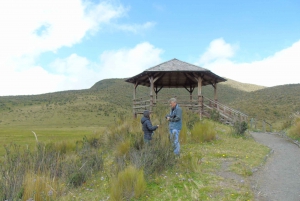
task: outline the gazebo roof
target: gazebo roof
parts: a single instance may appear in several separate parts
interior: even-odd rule
[[[198,83],[195,78],[199,76],[202,78],[202,86],[213,84],[226,81],[225,79],[211,72],[211,71],[201,67],[184,62],[177,59],[172,59],[172,60],[162,63],[156,66],[150,68],[146,70],[139,74],[125,80],[127,82],[137,84],[150,87],[149,77],[157,78],[154,84],[157,87],[166,87],[170,88],[189,87],[197,87]]]

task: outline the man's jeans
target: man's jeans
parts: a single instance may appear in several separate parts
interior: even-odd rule
[[[180,149],[179,138],[180,130],[174,129],[170,129],[170,140],[173,142],[174,152],[177,156],[178,155],[180,154]]]

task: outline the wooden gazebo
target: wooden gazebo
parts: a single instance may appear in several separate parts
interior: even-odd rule
[[[214,89],[214,100],[208,100],[210,101],[207,107],[216,106],[217,102],[217,83],[226,81],[227,80],[204,68],[175,59],[162,63],[156,66],[150,68],[146,70],[139,74],[127,79],[126,82],[134,84],[133,101],[133,112],[135,116],[142,113],[145,108],[151,111],[156,104],[157,95],[159,91],[163,88],[185,88],[189,92],[190,96],[190,100],[185,104],[180,103],[181,106],[185,106],[191,108],[196,108],[196,111],[199,112],[200,118],[201,118],[204,111],[203,108],[205,106],[203,102],[204,97],[202,95],[202,86],[212,85]],[[136,88],[140,85],[150,87],[150,98],[146,100],[136,99]],[[197,100],[195,101],[193,100],[192,95],[193,92],[196,87],[198,87]]]

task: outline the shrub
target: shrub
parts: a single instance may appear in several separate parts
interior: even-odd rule
[[[37,194],[46,196],[45,192],[39,192],[41,189],[31,190],[36,188],[34,183],[31,186],[30,179],[26,178],[26,173],[30,172],[37,175],[36,178],[41,182],[48,180],[48,177],[53,181],[58,178],[62,181],[69,183],[70,186],[76,187],[80,185],[90,176],[96,171],[102,170],[103,164],[102,154],[90,144],[87,140],[83,140],[76,149],[76,153],[70,154],[62,154],[68,151],[68,145],[63,143],[51,143],[47,144],[41,143],[37,143],[35,150],[31,152],[27,149],[21,150],[20,146],[12,145],[9,147],[5,147],[6,152],[0,167],[0,200],[21,200],[24,193],[33,198],[30,194],[33,190]]]
[[[30,163],[32,160],[32,156],[29,150],[21,150],[19,145],[12,144],[9,146],[5,146],[5,152],[6,150],[3,160],[3,162],[1,162],[0,171],[0,200],[17,200],[22,194],[22,189],[24,177],[26,170],[30,167]]]
[[[190,130],[193,128],[196,123],[200,122],[199,114],[194,113],[190,111],[187,112],[186,120],[184,119],[182,120],[186,121],[187,128]]]
[[[298,140],[300,140],[300,117],[296,119],[294,125],[289,129],[288,134],[289,136]]]
[[[77,187],[82,185],[86,180],[86,176],[84,172],[82,172],[78,171],[74,173],[69,176],[68,180],[68,184],[69,184],[74,187]]]
[[[207,121],[203,122],[198,122],[196,123],[191,131],[191,138],[192,142],[197,142],[195,143],[204,142],[209,142],[216,139],[216,131],[215,131],[213,123],[209,122],[210,121]]]
[[[244,135],[246,130],[247,130],[248,126],[248,124],[244,121],[237,121],[233,123],[235,124],[233,126],[234,132],[234,134],[241,136],[243,136]]]
[[[196,155],[198,156],[191,154],[193,153],[188,153],[184,155],[183,154],[179,161],[180,166],[179,167],[184,171],[188,173],[191,172],[197,172],[199,169],[199,161],[201,160],[202,156],[198,154]]]
[[[129,166],[124,170],[118,173],[118,174],[117,178],[113,179],[111,183],[110,194],[111,200],[117,200],[115,201],[124,200],[129,200],[132,198],[138,198],[142,195],[145,190],[146,186],[146,184],[142,170],[139,170],[132,166]]]
[[[187,131],[188,133],[187,127],[185,123],[182,124],[182,129],[181,129],[179,137],[180,139],[180,144],[186,144],[187,142]]]
[[[220,117],[220,115],[218,111],[214,109],[210,111],[210,119],[212,119],[214,121],[219,121]]]
[[[116,148],[116,155],[119,156],[125,156],[129,153],[130,147],[130,141],[128,138],[126,141],[122,142],[119,143]]]
[[[286,121],[282,123],[281,128],[281,130],[284,130],[291,127],[292,125],[292,120],[290,119],[288,120],[286,120]]]

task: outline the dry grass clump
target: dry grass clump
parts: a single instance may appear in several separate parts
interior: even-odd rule
[[[300,140],[300,117],[299,117],[295,119],[294,123],[290,129],[289,128],[288,134],[289,136],[298,140]]]
[[[195,143],[208,142],[209,142],[216,139],[216,131],[212,122],[208,121],[205,121],[201,122],[197,122],[194,126],[191,131],[191,141]]]
[[[132,198],[138,198],[142,195],[146,188],[146,182],[144,178],[144,174],[142,170],[138,170],[138,169],[132,166],[128,166],[127,168],[122,171],[118,173],[117,177],[112,180],[111,185],[110,192],[110,196],[111,200],[119,201],[122,200],[129,200]]]
[[[119,156],[120,157],[128,155],[130,148],[130,141],[128,138],[127,140],[123,142],[119,142],[119,143],[116,148],[116,156]]]
[[[63,187],[59,185],[59,182],[55,179],[51,179],[49,175],[43,174],[45,175],[31,173],[27,172],[25,176],[24,181],[22,192],[22,196],[23,200],[28,200],[31,198],[36,201],[45,201],[56,200],[61,193],[63,189]]]

